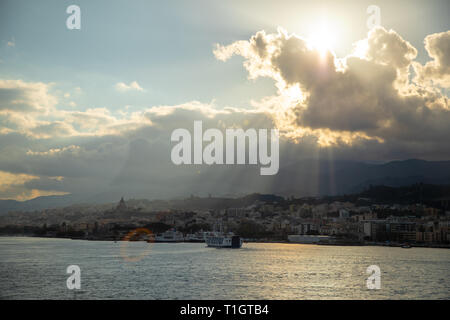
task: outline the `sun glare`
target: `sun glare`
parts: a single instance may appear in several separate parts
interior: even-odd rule
[[[327,24],[323,23],[315,27],[308,38],[313,48],[319,51],[321,55],[325,55],[327,51],[333,51],[336,44],[336,37],[337,39],[336,31],[330,28]]]

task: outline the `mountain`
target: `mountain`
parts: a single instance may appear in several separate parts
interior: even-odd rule
[[[403,161],[394,161],[383,164],[373,164],[351,161],[334,161],[332,162],[324,160],[320,161],[308,160],[301,161],[287,168],[280,169],[279,175],[275,176],[276,187],[279,191],[278,194],[288,194],[293,191],[295,195],[335,195],[357,193],[366,189],[371,185],[383,185],[395,187],[409,185],[417,183],[438,184],[450,184],[450,161],[428,161],[412,159]],[[285,184],[290,180],[298,181],[291,187]]]
[[[49,196],[41,197],[22,202],[13,200],[0,200],[0,213],[11,211],[29,211],[66,206],[82,202],[92,204],[116,202],[123,196],[127,198],[159,198],[168,199],[176,196],[184,198],[190,194],[198,193],[220,195],[227,195],[226,198],[215,197],[205,202],[197,203],[195,197],[181,201],[179,205],[188,208],[207,206],[236,206],[252,203],[255,197],[270,197],[272,196],[251,195],[255,193],[266,194],[275,194],[287,196],[293,195],[297,197],[325,195],[337,195],[357,193],[365,190],[370,186],[381,185],[393,187],[406,186],[418,183],[443,185],[450,184],[450,161],[428,161],[412,159],[401,161],[394,161],[381,164],[339,160],[301,160],[281,167],[277,175],[271,176],[260,176],[258,166],[235,166],[232,172],[226,170],[225,166],[212,166],[198,174],[178,176],[177,180],[159,181],[150,182],[147,190],[139,190],[139,194],[133,192],[133,185],[126,188],[119,186],[112,190],[99,190],[99,194],[81,195]],[[238,201],[229,200],[231,194],[237,195],[250,194],[249,198],[242,198]]]
[[[438,207],[443,205],[446,206],[446,203],[441,203],[442,200],[446,201],[450,200],[450,185],[433,185],[420,183],[412,185],[399,187],[381,186],[372,186],[362,192],[357,196],[371,199],[378,203],[423,203],[433,205]]]
[[[0,213],[5,213],[11,211],[28,211],[41,210],[51,208],[61,207],[69,205],[75,203],[80,199],[72,195],[64,195],[60,196],[59,195],[55,196],[42,196],[34,198],[30,200],[25,201],[7,200],[0,200]]]

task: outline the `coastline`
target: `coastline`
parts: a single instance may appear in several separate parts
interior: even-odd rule
[[[392,243],[372,242],[356,243],[352,244],[338,243],[306,243],[294,242],[279,240],[266,240],[246,241],[244,238],[244,243],[277,244],[299,244],[306,245],[329,246],[341,247],[356,246],[385,247],[402,247],[403,243]],[[203,243],[196,241],[189,241],[167,242],[139,240],[128,240],[121,238],[113,239],[109,238],[105,238],[97,237],[99,238],[90,237],[92,238],[78,237],[64,237],[46,236],[38,235],[16,234],[9,235],[3,234],[0,238],[7,237],[27,237],[32,238],[55,239],[77,240],[92,241],[100,241],[123,242],[138,242],[161,243]],[[450,244],[431,244],[411,243],[407,244],[412,248],[427,248],[450,249]]]

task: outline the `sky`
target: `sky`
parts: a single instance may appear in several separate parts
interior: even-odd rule
[[[117,191],[131,196],[162,197],[189,194],[189,188],[205,193],[220,184],[220,174],[238,176],[225,190],[233,190],[243,172],[258,172],[252,167],[177,167],[170,160],[170,133],[177,128],[193,128],[193,120],[201,120],[211,128],[278,128],[281,134],[280,168],[304,158],[312,158],[331,154],[334,159],[349,159],[361,161],[385,161],[414,158],[430,160],[450,160],[447,138],[450,131],[448,97],[450,78],[450,5],[449,1],[197,1],[1,1],[0,5],[0,199],[24,200],[43,195],[88,194]],[[74,4],[81,8],[81,30],[68,30],[66,8]],[[372,5],[380,7],[380,27],[370,30],[366,24],[370,16],[366,9]],[[207,177],[214,177],[208,186],[202,187]],[[184,178],[187,186],[176,185]]]

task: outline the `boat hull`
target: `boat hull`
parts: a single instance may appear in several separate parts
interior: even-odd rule
[[[208,247],[223,248],[232,248],[232,249],[236,248],[241,248],[243,243],[243,240],[238,236],[226,237],[216,236],[214,237],[208,237],[205,239],[205,243],[206,243]]]
[[[184,242],[185,239],[184,238],[183,234],[173,229],[171,229],[161,234],[157,234],[155,238],[155,242],[173,243],[174,242]]]

